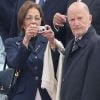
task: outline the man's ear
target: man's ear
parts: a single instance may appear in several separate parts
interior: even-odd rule
[[[91,25],[92,19],[92,15],[90,13],[89,17],[90,23]]]
[[[66,16],[66,21],[68,21],[68,16],[66,14],[65,18]]]

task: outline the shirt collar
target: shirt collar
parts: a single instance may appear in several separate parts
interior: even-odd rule
[[[83,39],[82,38],[82,36],[78,38],[75,37],[75,41]]]
[[[40,0],[36,0],[36,2],[35,0],[36,4],[40,4],[39,3]],[[45,2],[46,0],[43,1]]]

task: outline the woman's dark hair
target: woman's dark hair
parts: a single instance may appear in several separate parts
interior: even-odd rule
[[[25,18],[25,17],[27,14],[28,10],[34,7],[35,8],[40,12],[40,16],[42,20],[41,23],[41,25],[44,25],[44,17],[43,12],[40,6],[32,1],[30,0],[27,1],[26,0],[19,10],[18,14],[17,23],[18,21],[18,26],[20,30],[20,31],[24,33],[24,31],[23,26],[22,28]]]

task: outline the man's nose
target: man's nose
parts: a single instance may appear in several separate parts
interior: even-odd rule
[[[79,25],[79,22],[76,18],[74,21],[74,25]]]

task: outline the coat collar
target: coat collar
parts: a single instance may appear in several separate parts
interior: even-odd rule
[[[89,40],[89,38],[93,37],[96,33],[95,29],[94,29],[91,25],[86,33],[78,43],[78,46],[82,48],[86,46]]]
[[[91,26],[90,26],[88,30],[84,36],[83,36],[81,40],[79,40],[78,45],[78,47],[75,51],[79,49],[80,48],[85,48],[86,47],[89,40],[89,38],[94,37],[94,36],[96,33],[95,29]],[[67,51],[68,56],[70,53],[73,45],[74,39],[74,37],[69,43],[66,49],[65,54]]]

